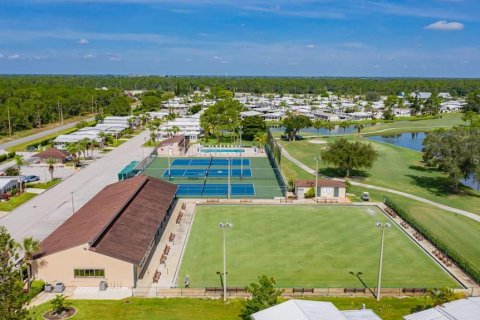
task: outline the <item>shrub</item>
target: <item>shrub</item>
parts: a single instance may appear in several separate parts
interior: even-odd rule
[[[305,191],[304,197],[307,199],[314,198],[315,196],[315,191],[313,187],[311,187],[306,193]]]
[[[52,313],[56,314],[60,314],[64,311],[68,309],[71,305],[71,303],[66,301],[66,296],[62,294],[57,294],[55,298],[51,301],[52,311]]]
[[[10,167],[6,169],[5,168],[4,172],[6,176],[19,176],[19,172],[18,168],[14,167]]]
[[[41,280],[35,280],[31,282],[30,292],[28,294],[28,299],[31,300],[44,290],[45,282]]]

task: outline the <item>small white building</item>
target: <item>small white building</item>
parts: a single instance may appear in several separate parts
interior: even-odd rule
[[[300,300],[292,299],[253,314],[250,316],[254,320],[359,320],[382,320],[373,311],[369,309],[346,311],[340,311],[330,302]]]
[[[317,119],[329,121],[339,121],[340,119],[339,115],[337,114],[321,112],[318,112],[314,114]]]
[[[0,179],[0,196],[2,196],[7,192],[13,189],[18,189],[20,184],[19,181],[20,177],[18,176],[1,176]]]
[[[471,298],[463,299],[451,302],[429,309],[405,316],[402,318],[405,320],[453,320],[451,319],[460,320],[476,320],[480,319],[480,297],[469,297]]]
[[[328,179],[318,179],[317,183],[318,187],[317,192],[317,197],[326,198],[346,198],[346,186],[345,182],[336,180]],[[313,180],[295,180],[295,193],[298,199],[304,199],[306,194],[311,188],[315,188],[316,182],[313,178]]]
[[[410,117],[411,115],[411,109],[407,108],[395,108],[394,107],[393,112],[396,118],[397,117]]]

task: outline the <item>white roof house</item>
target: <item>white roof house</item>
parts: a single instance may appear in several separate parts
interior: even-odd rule
[[[243,118],[244,117],[257,116],[264,115],[260,112],[251,110],[249,111],[245,111],[240,113],[240,116]]]
[[[191,140],[197,140],[203,132],[203,131],[200,125],[200,121],[199,117],[186,117],[184,118],[177,118],[173,120],[167,122],[160,126],[159,133],[160,137],[168,137],[172,134],[168,131],[176,126],[181,130],[177,134],[185,135]]]
[[[341,312],[330,302],[299,300],[293,299],[258,312],[251,316],[253,320],[381,320],[372,310],[356,310],[355,312],[347,311]]]
[[[394,108],[393,111],[394,115],[398,117],[409,117],[411,114],[411,109],[407,108]]]
[[[480,297],[470,297],[472,298],[463,299],[447,303],[446,304],[429,309],[402,317],[406,320],[480,320]]]
[[[430,92],[419,92],[415,93],[411,93],[410,96],[412,97],[416,97],[421,100],[426,100],[430,98],[432,93]]]
[[[448,99],[452,99],[452,95],[451,97],[450,93],[446,92],[440,92],[438,95],[439,98]]]

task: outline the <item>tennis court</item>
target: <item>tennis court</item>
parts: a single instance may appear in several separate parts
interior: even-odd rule
[[[176,196],[183,197],[199,198],[204,197],[228,197],[228,193],[233,198],[259,198],[268,199],[284,196],[284,188],[281,188],[277,178],[277,173],[272,167],[267,157],[237,158],[232,159],[224,158],[177,158],[171,157],[169,163],[169,157],[156,157],[143,172],[142,174],[165,180],[180,185]],[[230,193],[228,186],[230,182]]]
[[[239,159],[217,158],[198,158],[190,159],[187,158],[183,159],[176,159],[172,161],[171,166],[228,166],[230,161],[230,166],[239,166],[243,165],[246,166],[250,166],[250,159]]]
[[[201,178],[208,177],[228,177],[228,172],[229,172],[228,168],[223,168],[215,169],[209,168],[211,169],[166,169],[163,175],[164,178],[173,177],[197,177]],[[230,169],[230,177],[252,177],[252,173],[250,169]]]

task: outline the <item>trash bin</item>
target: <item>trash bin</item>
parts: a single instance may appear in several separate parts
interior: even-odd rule
[[[106,290],[108,286],[106,281],[100,281],[99,286],[99,290],[102,291],[106,291]]]
[[[55,293],[62,293],[65,289],[65,287],[63,283],[59,282],[60,283],[56,283],[54,290]]]
[[[52,292],[52,288],[53,289],[51,284],[47,283],[46,285],[45,283],[44,290],[46,292]]]

